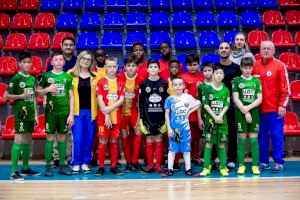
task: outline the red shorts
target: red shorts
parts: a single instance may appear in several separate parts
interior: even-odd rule
[[[119,138],[120,126],[119,124],[115,124],[114,123],[113,128],[108,129],[105,125],[99,125],[98,128],[98,135],[97,133],[98,137],[99,137],[107,139],[111,138],[116,139],[118,139]]]
[[[194,138],[196,139],[201,138],[202,133],[200,132],[202,132],[199,127],[198,124],[198,122],[192,121],[190,121],[191,139],[192,137],[192,139]]]
[[[132,112],[131,115],[123,116],[121,123],[121,129],[129,129],[127,128],[131,127],[135,128],[138,124],[138,119],[139,117],[137,112]]]

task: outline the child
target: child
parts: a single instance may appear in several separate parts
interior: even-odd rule
[[[12,170],[10,176],[10,180],[24,180],[23,176],[36,176],[41,174],[31,169],[27,166],[30,158],[30,150],[32,138],[31,135],[34,129],[34,125],[38,125],[37,111],[36,106],[36,102],[34,93],[35,89],[35,78],[29,74],[30,69],[32,64],[30,55],[27,51],[19,54],[19,60],[18,64],[19,68],[19,72],[10,79],[8,88],[4,95],[7,100],[14,100],[13,110],[15,117],[15,133],[14,142],[12,146],[11,152]],[[21,151],[22,152],[23,166],[20,174],[18,168],[18,163]]]
[[[74,116],[73,118],[74,105],[72,79],[71,75],[66,73],[62,71],[65,61],[63,55],[61,51],[55,51],[51,56],[51,65],[53,66],[53,70],[44,74],[37,90],[38,95],[43,95],[47,94],[46,98],[47,98],[45,113],[46,123],[46,130],[45,155],[46,162],[45,177],[52,177],[53,174],[50,163],[51,161],[53,149],[53,143],[55,138],[56,132],[58,139],[59,165],[58,173],[67,175],[71,175],[72,173],[68,166],[65,165],[66,153],[66,134],[68,133],[68,129],[72,127],[74,123]]]
[[[140,128],[142,132],[146,135],[146,156],[148,164],[143,173],[152,173],[155,169],[157,173],[163,173],[164,171],[161,165],[163,157],[163,149],[162,134],[168,130],[165,124],[164,113],[164,102],[168,95],[167,92],[168,87],[166,81],[159,77],[158,75],[160,67],[158,61],[154,60],[149,60],[147,68],[149,75],[148,79],[145,79],[140,85],[139,103],[140,119]],[[154,145],[155,145],[156,165],[153,164]]]
[[[238,134],[238,152],[237,150],[239,166],[237,172],[239,174],[244,174],[246,169],[244,162],[245,152],[245,148],[247,135],[249,135],[251,153],[252,157],[252,173],[259,176],[260,172],[258,165],[259,160],[259,156],[258,135],[260,118],[259,107],[262,101],[262,96],[261,83],[259,79],[251,75],[253,67],[253,60],[249,57],[244,57],[241,61],[241,67],[242,75],[238,77],[233,80],[233,99],[236,105],[235,115],[236,117],[236,126]]]
[[[202,83],[204,80],[204,74],[199,72],[199,58],[197,55],[193,54],[189,54],[186,59],[187,66],[188,70],[188,72],[182,74],[182,77],[185,82],[186,90],[187,92],[195,98],[197,98],[197,93],[198,85]],[[198,166],[203,165],[203,161],[198,158],[200,153],[199,146],[199,141],[201,136],[200,132],[201,132],[200,128],[198,125],[198,119],[197,112],[193,112],[189,117],[191,133],[192,141],[191,145],[192,147],[191,155],[192,163],[193,164]]]
[[[138,87],[140,83],[140,78],[137,74],[137,65],[133,57],[129,57],[125,62],[125,72],[119,75],[120,79],[125,83],[125,99],[122,108],[122,120],[121,125],[122,145],[125,156],[127,166],[126,164],[125,172],[131,172],[132,168],[138,172],[142,172],[143,168],[139,165],[138,160],[142,141],[142,137],[138,125],[138,120],[139,116],[138,109]],[[130,135],[132,128],[134,133]],[[133,135],[133,137],[129,136]]]
[[[135,42],[134,44],[133,42],[132,53],[132,57],[135,61],[138,67],[137,72],[138,75],[141,81],[142,81],[148,78],[149,75],[147,71],[147,61],[145,59],[145,49],[143,44],[139,42]]]
[[[213,83],[208,87],[204,93],[205,94],[204,103],[204,108],[207,112],[207,117],[205,118],[205,122],[204,133],[206,142],[204,156],[204,168],[200,175],[205,176],[209,175],[211,171],[211,164],[210,166],[211,158],[212,144],[218,145],[218,151],[220,162],[220,172],[222,176],[229,176],[226,166],[226,153],[225,144],[227,141],[228,130],[227,121],[225,113],[230,105],[230,94],[228,88],[221,82],[224,78],[224,72],[222,67],[218,65],[214,67],[213,74]]]
[[[175,157],[175,153],[182,151],[185,162],[185,174],[189,176],[195,175],[191,169],[191,160],[190,156],[191,146],[190,144],[191,140],[191,136],[189,122],[188,118],[191,113],[197,110],[200,106],[200,102],[188,94],[183,94],[184,87],[184,83],[182,78],[178,77],[172,80],[173,86],[175,93],[174,95],[168,97],[165,102],[165,118],[168,129],[169,142],[168,165],[168,171],[162,175],[164,177],[173,175],[173,165]]]
[[[118,140],[120,128],[121,118],[121,106],[124,100],[124,86],[120,79],[116,75],[118,67],[117,62],[113,57],[107,57],[105,61],[105,67],[107,72],[106,76],[98,81],[96,95],[97,95],[100,111],[98,114],[98,134],[99,138],[98,153],[99,168],[95,175],[100,176],[105,173],[105,161],[107,144],[109,138],[110,142],[109,146],[110,148],[110,152],[111,164],[110,173],[117,175],[121,175],[124,173],[117,169],[118,147]]]

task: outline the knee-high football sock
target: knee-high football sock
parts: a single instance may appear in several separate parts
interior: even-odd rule
[[[22,154],[23,166],[23,170],[27,170],[28,169],[28,165],[30,157],[30,151],[31,147],[30,144],[23,144],[22,147]]]
[[[154,143],[152,142],[146,141],[146,156],[148,164],[148,166],[153,166],[153,161],[154,147]]]
[[[163,158],[163,142],[161,141],[157,141],[159,142],[155,142],[155,146],[156,160],[156,165],[157,167],[161,166]]]
[[[244,165],[245,151],[246,142],[246,138],[239,138],[238,141],[238,149],[237,147],[238,151],[237,153],[238,157],[238,160],[239,164]]]
[[[103,162],[105,162],[106,152],[107,145],[108,144],[99,142],[98,145],[98,157],[99,167],[105,168],[103,167],[105,167],[105,163]]]
[[[21,147],[22,149],[22,144],[18,144],[14,142],[12,146],[11,153],[12,170],[12,172],[14,172],[18,171],[18,162],[20,157]]]
[[[60,165],[65,164],[66,156],[66,148],[67,144],[66,146],[66,141],[58,141],[58,147],[59,157],[59,161]]]
[[[225,146],[224,148],[219,148],[219,152],[220,166],[221,168],[225,168],[226,166],[226,160],[227,158]]]
[[[126,164],[130,164],[131,160],[131,150],[130,145],[129,138],[122,138],[121,141],[122,142],[122,146],[124,153],[126,161]]]
[[[118,151],[118,142],[110,142],[110,153],[111,163],[111,167],[113,168],[117,167]]]
[[[53,147],[54,141],[50,141],[46,139],[45,146],[45,155],[46,165],[50,165],[51,163],[52,155],[53,151]]]
[[[130,161],[134,164],[137,164],[138,163],[138,159],[140,154],[141,145],[142,141],[142,136],[140,135],[135,135],[133,143],[133,148],[132,161]]]
[[[212,148],[205,147],[204,156],[204,167],[208,169],[210,164],[211,164],[211,158]]]
[[[250,145],[252,160],[252,164],[253,166],[257,166],[259,162],[259,151],[258,138],[250,138]]]

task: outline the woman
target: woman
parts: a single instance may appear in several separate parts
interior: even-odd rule
[[[254,62],[256,61],[253,55],[250,51],[250,50],[249,46],[247,42],[245,33],[241,32],[240,32],[235,35],[235,37],[234,42],[232,46],[232,52],[230,56],[230,60],[234,63],[240,65],[242,57],[250,57],[253,61]]]
[[[87,165],[90,163],[91,157],[92,147],[95,134],[95,130],[96,124],[95,120],[97,116],[97,109],[96,88],[98,80],[96,76],[93,72],[93,57],[91,52],[87,51],[83,51],[78,55],[77,60],[75,65],[69,72],[73,77],[74,99],[74,121],[75,123],[72,130],[73,136],[73,157],[72,162],[73,166],[72,173],[80,173],[80,166],[83,173],[90,173],[90,169]]]

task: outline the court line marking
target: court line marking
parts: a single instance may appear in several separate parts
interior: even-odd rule
[[[79,197],[75,197],[73,198],[74,200],[81,199],[88,199],[88,197],[80,196]]]
[[[137,192],[133,190],[129,191],[125,191],[121,192],[124,194]]]

